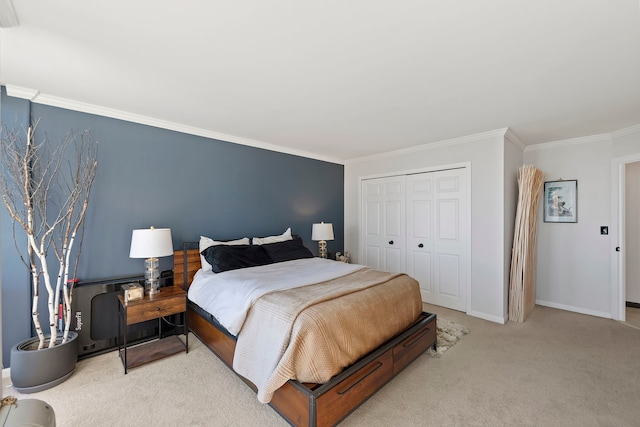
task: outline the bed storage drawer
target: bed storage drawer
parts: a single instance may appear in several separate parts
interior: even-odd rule
[[[394,371],[395,376],[404,368],[436,342],[436,321],[435,317],[426,323],[420,325],[420,327],[399,343],[393,347]]]
[[[362,402],[372,395],[394,376],[393,362],[393,353],[390,349],[360,368],[346,379],[336,384],[328,390],[324,391],[317,399],[317,426],[333,426]]]

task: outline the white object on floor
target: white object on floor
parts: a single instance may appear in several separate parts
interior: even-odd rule
[[[55,427],[55,414],[53,408],[45,402],[37,399],[30,399],[16,400],[12,403],[4,403],[8,400],[13,398],[8,397],[2,401],[3,405],[0,409],[0,426],[7,427],[32,426],[35,427]]]

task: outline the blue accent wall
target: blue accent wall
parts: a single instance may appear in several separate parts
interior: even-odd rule
[[[175,250],[180,248],[183,241],[196,241],[203,235],[219,240],[280,234],[289,227],[303,238],[306,246],[317,256],[317,243],[310,240],[313,222],[333,222],[336,240],[327,243],[330,252],[343,251],[344,205],[344,167],[337,164],[206,138],[110,118],[17,100],[7,96],[2,88],[2,124],[21,123],[28,124],[29,108],[32,119],[40,119],[36,136],[57,140],[70,129],[79,130],[90,129],[93,137],[99,141],[99,164],[88,210],[78,276],[81,281],[139,274],[143,273],[143,260],[128,258],[132,230],[139,228],[171,228]],[[10,239],[10,224],[2,211],[2,276],[3,362],[8,367],[10,347],[30,336],[30,300],[29,277],[23,265],[15,263],[13,244]],[[161,270],[172,269],[172,257],[161,258]]]
[[[30,276],[28,271],[16,252],[14,241],[12,224],[7,211],[3,204],[0,204],[0,275],[1,302],[2,328],[2,357],[3,367],[9,366],[11,347],[21,341],[31,336],[31,299]],[[7,97],[3,86],[0,102],[2,124],[16,124],[18,130],[28,122],[30,103],[25,100]],[[25,242],[24,247],[26,247],[26,238],[21,228],[16,227],[16,241]]]

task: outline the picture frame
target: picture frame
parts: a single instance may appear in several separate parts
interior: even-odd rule
[[[555,223],[577,223],[578,206],[577,205],[577,180],[560,180],[558,181],[548,181],[544,183],[544,222]]]

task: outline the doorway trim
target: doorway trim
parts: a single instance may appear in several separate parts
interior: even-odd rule
[[[626,229],[625,206],[625,168],[627,164],[640,161],[640,153],[636,154],[612,159],[612,199],[611,208],[612,228],[614,233],[615,239],[611,239],[611,266],[612,300],[612,316],[614,320],[626,321],[626,291],[625,270],[626,266],[625,257],[625,233]],[[618,246],[620,251],[615,251]]]

